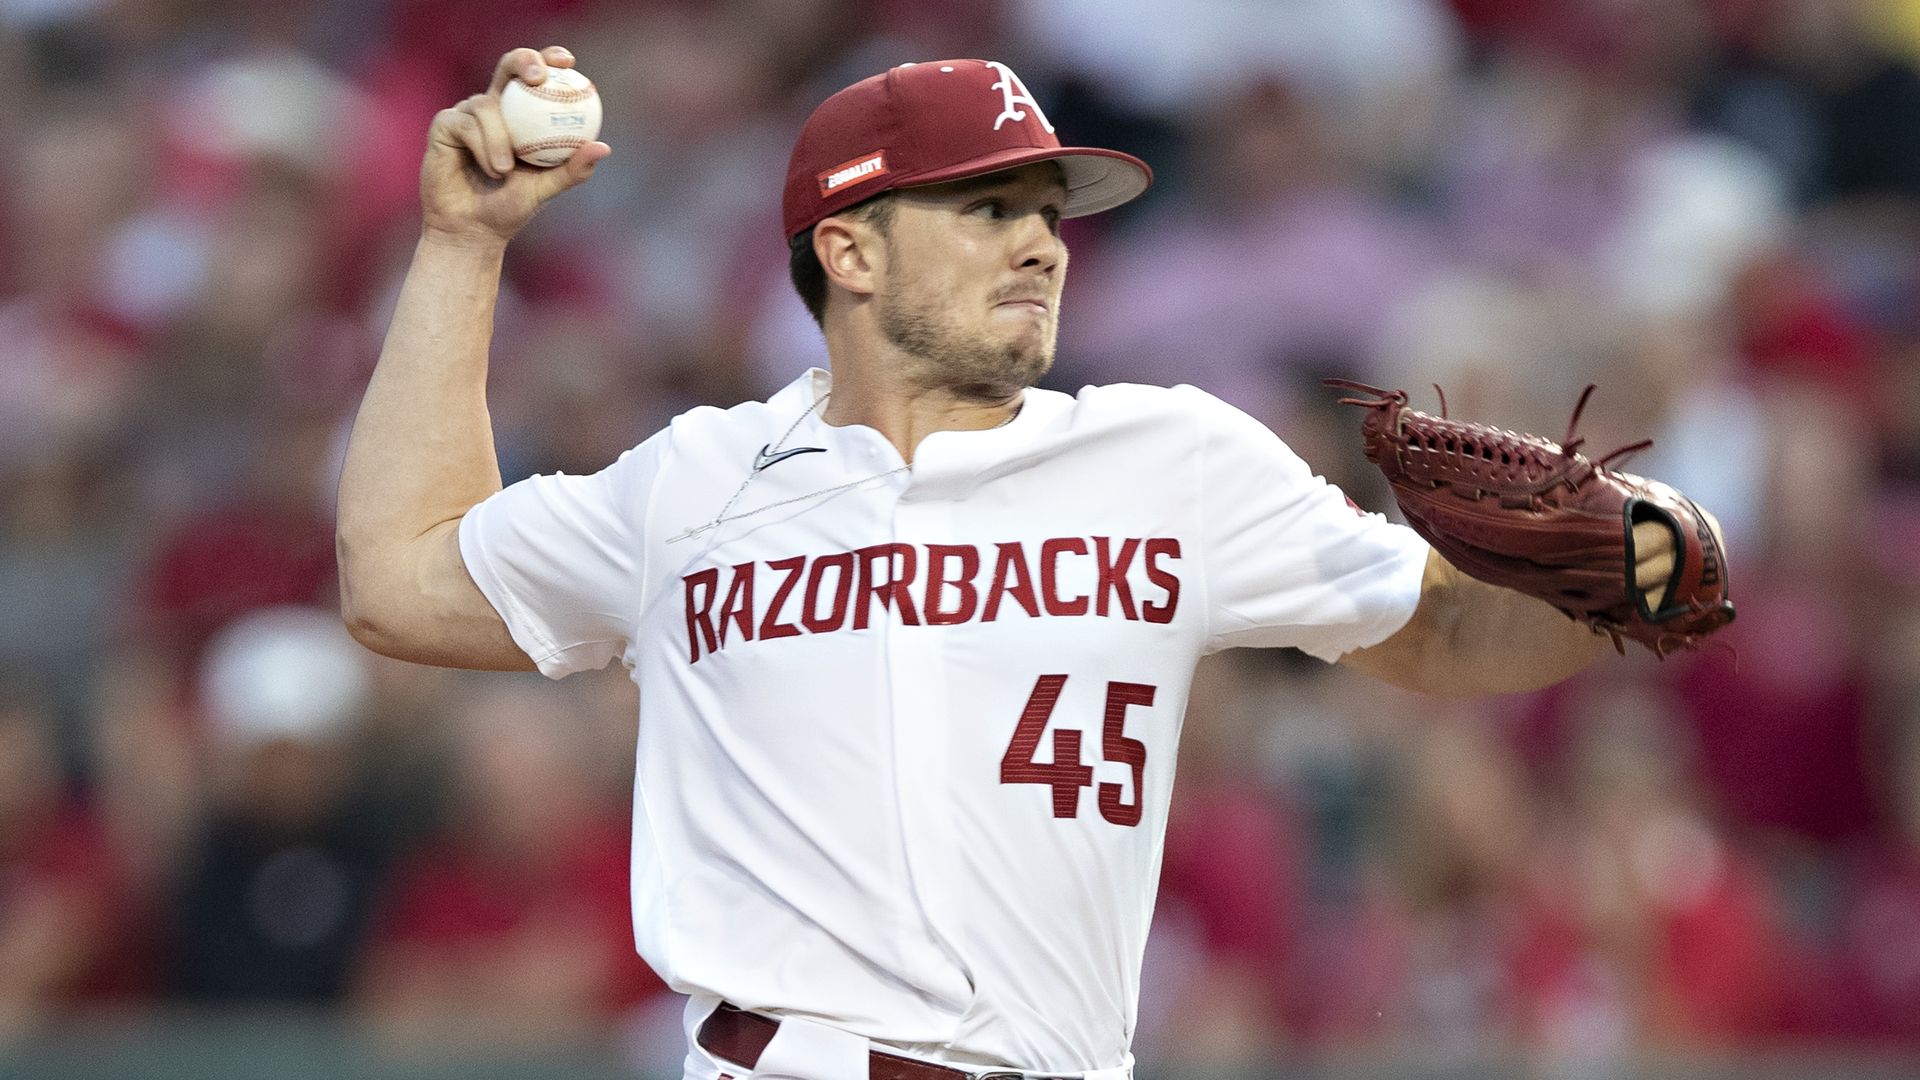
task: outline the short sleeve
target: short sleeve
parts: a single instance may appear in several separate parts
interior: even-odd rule
[[[598,669],[623,652],[634,631],[643,600],[644,524],[647,506],[668,437],[664,431],[624,454],[608,468],[586,477],[563,474],[530,477],[505,488],[467,512],[459,529],[461,552],[470,576],[504,621],[515,641],[548,677],[559,678],[577,671]]]
[[[1202,401],[1206,445],[1201,476],[1208,610],[1208,648],[1293,646],[1327,662],[1355,649],[1377,644],[1405,625],[1417,605],[1429,548],[1413,530],[1360,510],[1341,491],[1318,476],[1271,431],[1245,413],[1196,390]]]

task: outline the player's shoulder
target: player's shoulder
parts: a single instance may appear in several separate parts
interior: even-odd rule
[[[1163,422],[1186,421],[1204,427],[1228,417],[1252,419],[1238,409],[1210,392],[1189,384],[1180,384],[1172,387],[1134,383],[1109,383],[1084,386],[1072,396],[1071,409],[1079,419],[1108,421],[1138,419]]]
[[[1116,383],[1083,387],[1072,399],[1073,428],[1091,435],[1103,432],[1123,436],[1131,445],[1137,440],[1151,440],[1159,453],[1196,452],[1219,464],[1291,460],[1294,456],[1277,433],[1260,420],[1213,393],[1187,383],[1169,387],[1128,383]]]

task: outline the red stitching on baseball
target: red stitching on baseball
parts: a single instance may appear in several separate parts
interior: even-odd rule
[[[516,154],[525,154],[547,149],[577,147],[584,145],[587,140],[578,136],[567,136],[565,137],[554,137],[518,145],[514,148]]]
[[[584,86],[579,88],[550,88],[549,84],[544,83],[538,86],[528,85],[522,81],[522,86],[529,94],[546,101],[565,104],[576,103],[594,95],[596,91],[591,81],[587,80]]]

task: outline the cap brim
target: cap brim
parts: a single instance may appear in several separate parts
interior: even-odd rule
[[[903,188],[943,183],[1013,168],[1040,161],[1057,160],[1062,168],[1068,192],[1061,216],[1071,218],[1102,212],[1130,201],[1146,191],[1154,179],[1150,167],[1140,159],[1118,151],[1087,147],[1063,147],[1055,148],[1020,148],[998,152],[960,165],[902,179],[896,186]]]

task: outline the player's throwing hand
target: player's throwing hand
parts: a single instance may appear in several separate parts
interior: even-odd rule
[[[571,68],[575,62],[570,51],[558,45],[536,51],[530,48],[513,49],[500,58],[487,90],[435,115],[421,169],[421,195],[425,230],[453,238],[504,241],[519,231],[545,201],[589,179],[598,161],[612,152],[605,142],[593,141],[582,146],[562,165],[545,170],[517,163],[500,107],[500,94],[514,77],[534,87],[546,80],[548,67]]]

